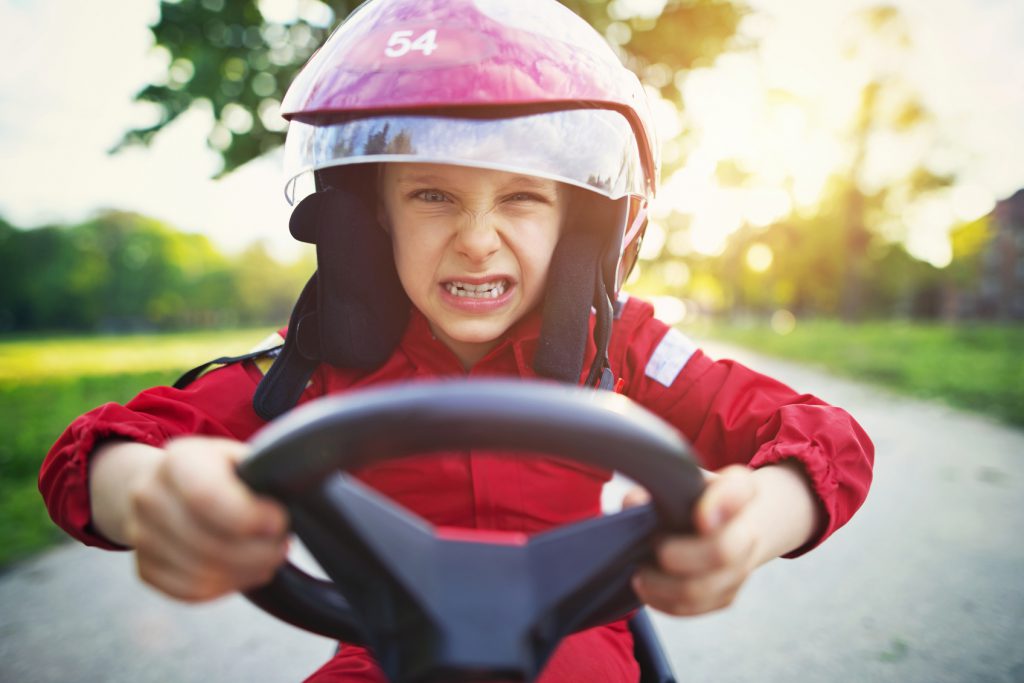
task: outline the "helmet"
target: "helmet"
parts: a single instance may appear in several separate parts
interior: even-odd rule
[[[628,198],[631,206],[615,248],[626,261],[618,265],[613,289],[618,289],[631,266],[646,222],[646,205],[656,191],[660,164],[646,94],[636,76],[625,68],[601,36],[581,18],[555,0],[378,0],[362,4],[330,37],[304,67],[284,97],[281,114],[291,122],[287,136],[285,170],[292,199],[301,174],[333,166],[378,161],[428,161],[508,170],[554,179],[589,190],[613,200]]]
[[[569,9],[551,0],[370,0],[343,22],[302,69],[283,99],[282,114],[290,123],[285,146],[286,195],[294,202],[303,185],[322,193],[355,184],[362,195],[375,191],[365,180],[367,164],[401,161],[442,163],[503,170],[554,179],[573,186],[581,204],[571,212],[589,223],[589,230],[563,235],[553,257],[549,278],[564,277],[575,287],[548,287],[537,372],[578,382],[592,305],[597,308],[595,367],[605,365],[613,300],[634,262],[646,224],[646,208],[657,187],[659,162],[646,96],[637,78],[622,65],[602,37]],[[344,206],[303,208],[307,197],[293,212],[292,231],[299,239],[318,243],[318,275],[323,279],[341,252],[326,253],[320,239],[337,243],[337,234],[309,224],[351,207]],[[321,333],[319,341],[304,344],[337,365],[352,354],[331,355],[340,334]],[[328,321],[323,300],[338,288],[325,285],[319,296],[320,328]],[[348,265],[365,269],[368,259],[364,253]],[[354,319],[350,308],[332,306],[332,311]],[[389,348],[378,340],[370,344],[378,355]],[[363,317],[382,315],[368,303]],[[373,291],[395,291],[390,280]],[[381,256],[380,269],[388,270],[389,254]],[[390,336],[403,325],[392,322]],[[360,336],[348,331],[342,335],[351,340]],[[373,214],[363,205],[359,215]]]

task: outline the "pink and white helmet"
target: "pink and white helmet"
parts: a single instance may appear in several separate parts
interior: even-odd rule
[[[289,200],[293,200],[300,180],[322,169],[344,165],[395,161],[443,163],[510,171],[557,180],[629,205],[608,246],[618,258],[613,287],[617,290],[633,264],[646,223],[646,207],[658,184],[659,159],[646,96],[636,76],[624,67],[600,35],[578,16],[554,0],[372,0],[361,5],[332,35],[304,67],[285,95],[281,113],[290,121],[285,150]]]

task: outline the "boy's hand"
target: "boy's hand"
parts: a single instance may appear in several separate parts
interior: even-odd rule
[[[731,466],[716,474],[707,474],[707,487],[696,504],[695,519],[696,535],[664,537],[655,546],[656,566],[644,566],[633,578],[633,589],[643,602],[661,611],[678,616],[703,614],[730,606],[749,575],[760,565],[805,543],[820,523],[816,500],[799,464],[794,461],[753,470],[740,466]],[[644,489],[635,489],[625,496],[624,506],[641,504],[648,496]]]
[[[126,540],[136,551],[138,573],[143,580],[171,597],[190,602],[210,600],[232,592],[256,587],[269,581],[287,555],[288,518],[284,508],[275,502],[255,496],[235,475],[235,466],[247,451],[244,444],[224,439],[189,437],[168,442],[161,457],[143,474],[135,479],[130,491],[129,510],[124,528]]]
[[[739,465],[724,470],[718,475],[712,475],[696,507],[695,518],[696,536],[670,536],[661,540],[654,549],[658,567],[644,566],[634,577],[633,588],[643,602],[661,611],[675,615],[697,615],[730,606],[740,588],[757,564],[754,554],[755,538],[746,512],[755,495],[755,484],[752,471]],[[625,506],[640,504],[647,495],[643,489],[636,489],[627,494]]]

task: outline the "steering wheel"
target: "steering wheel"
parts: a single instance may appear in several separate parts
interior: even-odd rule
[[[339,640],[369,646],[391,681],[534,680],[561,639],[577,630],[621,618],[639,604],[628,583],[639,562],[649,555],[656,533],[692,531],[692,509],[705,484],[688,448],[674,429],[629,399],[611,392],[520,380],[465,380],[425,382],[359,391],[309,402],[268,425],[253,438],[251,455],[239,465],[239,475],[255,492],[273,497],[287,506],[295,531],[332,581],[318,579],[287,563],[269,584],[246,594],[255,604],[288,623]],[[345,473],[383,460],[432,451],[467,448],[514,449],[545,453],[621,472],[649,490],[651,503],[530,535],[505,532],[438,529]]]

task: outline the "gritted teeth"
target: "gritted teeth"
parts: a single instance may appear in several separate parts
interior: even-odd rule
[[[504,294],[508,286],[508,282],[504,279],[494,281],[480,284],[474,284],[457,281],[453,281],[449,282],[444,285],[448,292],[454,296],[472,298],[496,298]]]

